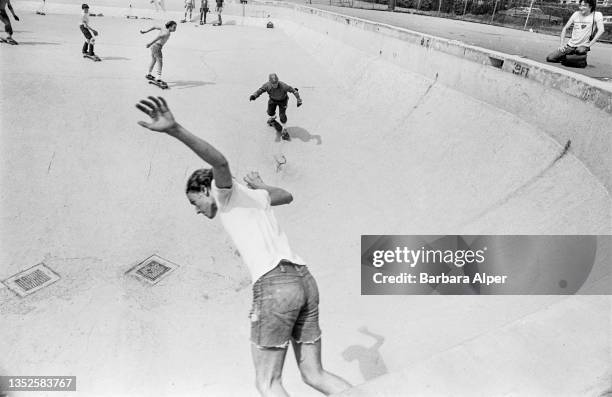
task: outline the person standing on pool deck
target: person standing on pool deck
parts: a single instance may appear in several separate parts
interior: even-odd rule
[[[202,25],[206,24],[206,16],[209,11],[208,2],[208,0],[201,0],[200,11],[200,25]]]
[[[317,284],[304,262],[290,247],[287,237],[278,224],[271,207],[290,203],[294,199],[287,190],[265,184],[257,172],[250,172],[244,179],[247,187],[233,180],[227,159],[211,144],[188,131],[176,121],[163,97],[150,97],[146,100],[142,100],[135,106],[151,118],[151,122],[139,121],[139,125],[153,131],[162,132],[182,142],[213,168],[197,169],[189,178],[186,187],[186,196],[198,213],[211,219],[218,215],[225,230],[229,234],[251,274],[253,282],[253,307],[251,313],[251,350],[255,367],[257,388],[262,396],[289,396],[282,384],[282,369],[289,343],[292,343],[300,372],[305,383],[325,394],[333,394],[349,388],[350,384],[341,378],[323,369],[321,362],[321,331],[319,327],[318,310],[319,298]]]
[[[218,21],[217,22],[212,25],[214,26],[221,26],[222,24],[222,18],[223,4],[223,0],[216,0],[216,7],[215,11],[216,11],[218,17]]]

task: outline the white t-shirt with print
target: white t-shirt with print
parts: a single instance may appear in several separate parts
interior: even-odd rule
[[[270,195],[266,190],[260,189],[254,190],[235,182],[232,187],[228,189],[217,188],[213,180],[211,190],[218,207],[218,215],[225,229],[232,239],[244,262],[247,266],[251,274],[253,282],[257,281],[260,277],[277,266],[282,259],[298,264],[303,265],[304,261],[291,250],[287,237],[280,228],[271,207]]]
[[[587,46],[589,45],[589,39],[594,29],[593,24],[597,25],[598,22],[603,23],[603,16],[601,12],[595,12],[588,15],[584,16],[577,10],[570,18],[569,22],[573,23],[572,35],[567,45],[574,47]]]

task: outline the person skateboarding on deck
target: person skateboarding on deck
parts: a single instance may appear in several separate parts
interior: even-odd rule
[[[83,13],[81,17],[81,22],[80,29],[86,40],[83,45],[82,50],[83,56],[91,59],[95,61],[99,61],[100,59],[94,52],[95,36],[98,36],[98,32],[89,25],[89,8],[88,4],[82,4],[82,9]]]
[[[301,99],[297,88],[294,88],[279,80],[278,76],[274,73],[269,75],[269,80],[265,83],[254,93],[249,97],[250,101],[256,100],[259,96],[265,92],[267,92],[269,96],[267,111],[268,116],[271,116],[268,120],[268,125],[274,125],[276,122],[276,108],[279,107],[279,112],[280,122],[284,125],[287,121],[286,111],[289,99],[288,94],[290,91],[296,98],[298,107],[302,106],[302,99]],[[286,129],[282,127],[281,135],[283,139],[288,139],[289,135]]]
[[[139,125],[150,130],[167,134],[181,142],[212,167],[195,170],[187,181],[185,193],[190,203],[198,213],[212,220],[217,215],[239,252],[242,259],[249,269],[253,283],[253,304],[250,317],[251,325],[251,352],[255,368],[256,388],[262,396],[289,396],[282,384],[282,370],[289,344],[292,344],[302,378],[306,384],[327,395],[347,390],[351,385],[343,379],[324,369],[321,362],[321,330],[319,324],[319,296],[317,284],[305,263],[290,246],[286,235],[279,226],[272,207],[291,203],[294,197],[284,189],[267,185],[256,171],[244,176],[245,185],[234,181],[226,157],[208,142],[190,132],[177,122],[163,98],[149,96],[135,106],[151,118],[149,122],[139,121]]]
[[[8,15],[6,11],[7,7],[11,13],[16,21],[20,21],[18,17],[15,13],[11,4],[10,0],[0,0],[0,19],[4,23],[5,29],[6,34],[7,32],[7,37],[1,40],[14,45],[18,44],[12,37],[13,31],[11,23]]]
[[[162,47],[166,44],[170,37],[171,33],[176,31],[177,25],[176,21],[169,21],[163,26],[154,26],[146,30],[141,30],[140,33],[143,34],[147,33],[153,30],[160,30],[159,35],[151,42],[146,45],[147,48],[151,48],[151,61],[146,79],[163,88],[168,88],[167,83],[161,79],[163,64],[163,60]],[[151,74],[156,63],[157,65],[157,79]]]

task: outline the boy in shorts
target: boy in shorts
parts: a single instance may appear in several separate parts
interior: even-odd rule
[[[195,208],[197,213],[211,219],[218,215],[224,228],[233,241],[250,272],[253,282],[253,305],[251,313],[251,348],[256,374],[256,387],[262,396],[288,396],[282,384],[282,369],[289,343],[293,346],[300,372],[305,383],[325,394],[337,393],[351,387],[345,380],[323,369],[321,362],[321,332],[318,319],[319,296],[316,282],[304,262],[290,247],[287,237],[276,220],[272,207],[290,203],[293,199],[292,195],[284,189],[265,184],[257,172],[250,172],[244,179],[246,186],[233,181],[228,162],[222,153],[206,141],[194,135],[176,122],[164,99],[149,96],[147,100],[142,100],[135,106],[151,118],[150,122],[139,121],[138,124],[153,131],[162,132],[182,142],[213,168],[197,169],[188,179],[186,193],[188,200]]]
[[[89,25],[89,6],[86,4],[82,4],[83,13],[81,17],[81,22],[80,29],[86,40],[83,45],[82,50],[83,56],[88,57],[94,59],[98,59],[94,52],[95,37],[99,33]]]
[[[158,37],[146,45],[147,48],[151,48],[151,53],[152,59],[149,68],[148,73],[145,77],[149,80],[155,81],[159,84],[167,87],[167,84],[161,79],[163,64],[162,46],[169,40],[171,33],[176,31],[177,25],[175,21],[169,21],[162,27],[154,26],[146,30],[141,30],[140,33],[143,34],[147,33],[153,30],[160,30]],[[153,69],[157,63],[157,79],[151,74]]]
[[[181,23],[184,23],[188,21],[191,22],[192,18],[192,12],[194,8],[195,4],[194,5],[194,0],[185,0],[185,16],[183,20],[181,20]],[[187,14],[189,14],[189,19],[187,19]]]

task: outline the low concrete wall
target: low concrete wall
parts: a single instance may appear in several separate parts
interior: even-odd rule
[[[610,84],[545,64],[514,56],[383,24],[300,5],[275,2],[258,2],[247,6],[246,15],[270,15],[272,20],[322,63],[335,66],[337,78],[345,79],[346,84],[358,84],[367,67],[362,63],[383,60],[509,112],[544,131],[563,147],[571,139],[571,153],[578,157],[610,192],[612,188],[611,162],[612,142],[612,88]],[[405,88],[406,95],[411,95],[409,86]],[[398,104],[403,102],[401,95],[396,98]],[[392,74],[379,79],[393,78]],[[360,70],[355,70],[357,65],[362,65]]]

